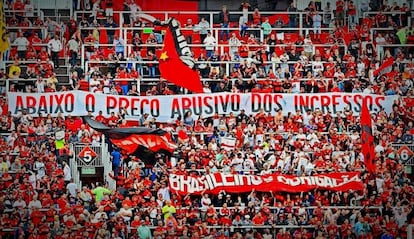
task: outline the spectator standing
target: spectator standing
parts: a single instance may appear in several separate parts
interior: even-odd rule
[[[185,35],[186,40],[188,44],[192,44],[193,32],[195,27],[193,23],[191,18],[188,18],[186,24],[184,24],[184,28],[182,29],[183,35]]]
[[[73,35],[66,45],[70,53],[70,63],[73,68],[76,64],[76,62],[79,50],[80,45],[78,41],[77,41],[75,36]]]
[[[48,17],[47,17],[45,22],[44,24],[46,28],[47,32],[47,34],[43,34],[44,37],[45,35],[45,38],[52,37],[57,34],[60,30],[60,28],[59,24],[55,21],[54,21]]]
[[[25,3],[24,8],[24,12],[26,17],[33,17],[34,15],[34,7],[30,0],[26,0]]]
[[[219,21],[221,28],[220,37],[219,41],[224,41],[224,40],[223,36],[226,35],[226,42],[229,38],[229,23],[230,21],[229,16],[229,12],[226,5],[223,5],[222,8],[221,12],[219,14]]]
[[[147,224],[146,224],[144,220],[141,220],[141,224],[138,228],[137,230],[138,238],[147,239],[152,239],[152,233],[150,229]]]
[[[98,184],[97,182],[97,186],[91,191],[94,196],[95,194],[95,202],[100,203],[104,196],[104,194],[110,195],[111,193],[111,191],[105,187]]]
[[[347,11],[349,19],[348,18],[349,26],[353,27],[352,26],[356,23],[357,18],[356,15],[356,10],[357,8],[354,2],[353,1],[349,1],[347,7]]]
[[[113,0],[102,0],[102,5],[101,5],[105,12],[105,16],[108,17],[113,17]]]
[[[313,53],[313,43],[309,34],[307,34],[305,39],[304,40],[304,45],[303,43],[304,47],[305,54],[309,60],[310,58],[311,60]]]
[[[107,33],[108,39],[108,44],[112,44],[114,39],[115,32],[115,28],[116,28],[119,26],[114,22],[112,17],[108,17],[107,20],[107,21],[104,25],[105,28]]]
[[[75,17],[73,17],[68,21],[67,26],[67,27],[69,31],[69,36],[72,37],[75,33],[77,30],[77,26],[78,24]]]
[[[229,51],[231,59],[233,62],[235,59],[235,54],[237,54],[241,45],[241,43],[239,39],[237,38],[236,33],[232,33],[232,37],[229,40]]]
[[[175,217],[174,216],[176,212],[176,208],[172,204],[171,200],[166,200],[166,204],[162,207],[162,213],[164,216],[164,221],[165,223],[170,216],[171,216]]]
[[[331,3],[329,2],[327,2],[325,7],[323,11],[323,21],[324,25],[330,26],[329,25],[331,22],[332,16],[332,12]]]
[[[318,11],[317,11],[315,12],[314,12],[312,17],[313,23],[314,35],[314,39],[319,42],[321,41],[320,36],[321,36],[322,18],[322,17]]]
[[[158,61],[157,56],[152,52],[154,51],[149,51],[148,54],[148,61],[151,61],[148,63],[149,71],[149,75],[151,78],[155,78],[156,73],[157,63],[156,61]]]
[[[72,178],[68,184],[67,184],[66,188],[67,190],[69,195],[75,198],[77,197],[78,187],[76,183],[75,183],[73,179]]]
[[[268,38],[272,31],[272,27],[270,23],[269,24],[269,19],[270,18],[266,17],[264,22],[261,24],[261,28],[263,31],[263,41],[266,42]]]
[[[44,93],[45,89],[45,81],[40,74],[39,76],[38,74],[37,79],[35,83],[35,88],[36,88],[38,93]]]
[[[244,22],[248,22],[248,14],[250,9],[250,5],[249,2],[242,2],[240,6],[242,13],[242,17],[244,18]]]
[[[59,68],[59,54],[62,49],[63,49],[62,44],[57,34],[55,34],[54,38],[49,41],[48,44],[49,49],[51,54],[51,58],[54,64],[54,68],[56,69]]]
[[[151,52],[155,54],[156,50],[156,47],[157,43],[158,43],[154,33],[150,33],[146,41],[147,47],[147,53],[148,55],[150,51]]]
[[[140,6],[136,4],[134,0],[130,0],[132,1],[127,1],[128,6],[130,13],[129,20],[129,24],[132,24],[139,16],[142,10]]]
[[[18,37],[14,40],[13,44],[16,45],[17,45],[17,55],[19,60],[25,60],[26,56],[26,54],[28,47],[30,43],[26,37],[21,33],[18,33]]]
[[[114,148],[112,152],[111,153],[112,168],[114,173],[114,178],[117,179],[119,175],[122,163],[122,158],[118,148]]]
[[[116,55],[122,54],[120,55],[124,56],[124,48],[125,42],[121,37],[116,34],[114,37],[113,44],[115,47],[115,49]]]
[[[335,18],[336,22],[340,28],[341,27],[344,26],[344,21],[345,13],[344,15],[345,7],[345,2],[342,0],[337,0],[336,3]]]
[[[67,162],[65,161],[63,161],[62,164],[64,176],[65,185],[69,184],[72,179],[71,170],[71,169]]]
[[[167,187],[167,182],[163,181],[162,183],[161,181],[161,188],[158,190],[157,195],[161,194],[163,199],[165,200],[169,200],[171,199],[169,187]]]
[[[197,27],[199,31],[200,38],[200,42],[203,43],[208,34],[210,26],[209,22],[203,17],[202,17]]]
[[[86,18],[83,17],[79,23],[79,27],[81,30],[81,36],[83,42],[84,40],[89,34],[89,30],[87,29],[90,25]]]
[[[93,3],[92,8],[92,13],[90,17],[93,19],[91,20],[97,20],[97,16],[105,11],[103,9],[102,10],[100,6],[101,4],[101,0],[97,0]]]
[[[210,31],[207,33],[207,37],[205,38],[203,42],[206,50],[206,57],[209,58],[213,55],[216,44],[217,43],[215,38],[212,35]]]
[[[295,8],[295,3],[296,2],[292,1],[289,6],[287,10],[288,12],[292,12],[294,14],[289,14],[289,27],[291,28],[296,27],[298,17],[300,16],[295,13],[298,11],[296,7]]]
[[[255,8],[252,15],[253,15],[253,27],[260,27],[262,22],[261,14],[258,8]]]

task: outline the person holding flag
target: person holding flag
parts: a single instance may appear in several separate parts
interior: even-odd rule
[[[375,154],[374,137],[372,133],[372,122],[370,113],[365,99],[363,99],[360,118],[361,126],[361,152],[363,156],[363,160],[365,164],[367,171],[371,173],[375,173],[376,171],[375,160]]]

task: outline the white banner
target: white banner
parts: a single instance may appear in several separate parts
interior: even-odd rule
[[[227,151],[234,150],[236,146],[236,143],[237,139],[232,137],[220,137],[220,146],[221,148],[226,150]]]
[[[324,113],[330,112],[334,115],[348,106],[358,116],[361,109],[362,101],[365,100],[371,112],[378,112],[382,107],[389,114],[392,110],[393,101],[399,96],[388,96],[354,93],[332,93],[310,94],[294,94],[226,93],[155,96],[125,96],[102,94],[80,91],[65,92],[43,93],[44,94],[11,92],[8,93],[9,109],[13,115],[18,115],[25,109],[27,113],[36,116],[40,113],[44,115],[50,114],[56,117],[60,112],[64,115],[82,116],[87,115],[89,110],[95,116],[101,110],[104,116],[108,116],[113,112],[118,113],[122,107],[126,110],[129,119],[137,119],[146,112],[160,122],[164,122],[176,119],[179,115],[183,116],[186,111],[192,111],[194,118],[212,116],[216,113],[221,114],[228,114],[232,112],[237,115],[243,108],[248,115],[257,113],[262,109],[267,113],[274,115],[280,108],[284,115],[299,110],[303,113],[308,109],[314,110],[318,108]]]

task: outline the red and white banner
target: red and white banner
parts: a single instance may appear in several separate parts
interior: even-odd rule
[[[222,190],[232,193],[236,193],[249,192],[253,190],[267,192],[306,192],[318,188],[322,190],[340,191],[359,190],[363,190],[364,188],[359,172],[347,172],[345,173],[333,173],[299,177],[290,175],[284,175],[276,173],[262,176],[256,175],[231,174],[221,173],[210,174],[197,177],[178,174],[170,174],[169,179],[169,186],[171,191],[177,193],[184,195],[189,193],[194,194],[199,194],[203,192],[208,193],[217,194]]]
[[[308,109],[320,109],[324,114],[330,111],[333,115],[347,107],[351,109],[356,116],[360,114],[362,101],[365,101],[371,113],[378,112],[382,107],[388,113],[392,113],[392,104],[399,96],[389,96],[354,93],[337,93],[303,94],[226,93],[179,95],[155,96],[129,96],[111,95],[80,91],[70,91],[66,92],[42,93],[44,94],[11,92],[8,93],[8,107],[13,115],[18,115],[26,108],[27,113],[36,116],[40,113],[44,115],[50,114],[56,117],[60,112],[64,115],[85,116],[90,110],[94,116],[101,110],[104,116],[108,116],[113,112],[118,113],[122,108],[126,110],[128,119],[137,119],[145,113],[161,122],[166,122],[174,119],[190,110],[194,118],[213,116],[216,112],[221,115],[232,112],[237,115],[243,108],[248,115],[257,113],[262,109],[267,113],[274,115],[280,108],[284,115],[299,110],[303,113]]]
[[[392,71],[392,69],[394,62],[394,58],[389,58],[381,64],[378,68],[379,69],[374,70],[373,73],[374,76],[380,76],[384,74],[388,73]]]
[[[234,150],[236,146],[236,143],[237,139],[232,137],[220,137],[220,145],[221,149],[225,149],[227,151]]]

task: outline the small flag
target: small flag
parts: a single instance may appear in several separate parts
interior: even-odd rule
[[[236,138],[230,137],[220,137],[220,145],[221,149],[228,151],[234,150],[236,146]]]
[[[361,135],[362,153],[364,157],[364,162],[368,171],[368,172],[375,173],[376,170],[375,165],[375,161],[374,138],[372,132],[372,126],[370,113],[368,109],[367,104],[365,100],[363,100],[360,118],[361,126]]]
[[[188,47],[183,36],[179,31],[178,27],[179,26],[175,27],[170,23],[166,31],[164,42],[164,46],[159,57],[159,66],[161,77],[165,79],[170,82],[187,89],[195,93],[203,93],[203,87],[198,72],[183,61],[178,52],[178,51],[182,52],[181,48],[182,44]],[[174,36],[172,30],[174,30]],[[175,21],[174,19],[171,21]]]
[[[384,74],[388,73],[392,71],[392,69],[394,62],[394,58],[389,58],[380,65],[378,69],[374,70],[373,74],[376,78],[376,76],[380,76]]]
[[[4,10],[3,5],[3,1],[1,1],[0,4],[0,55],[4,52],[9,49],[10,46],[9,43],[6,28],[6,19]]]

